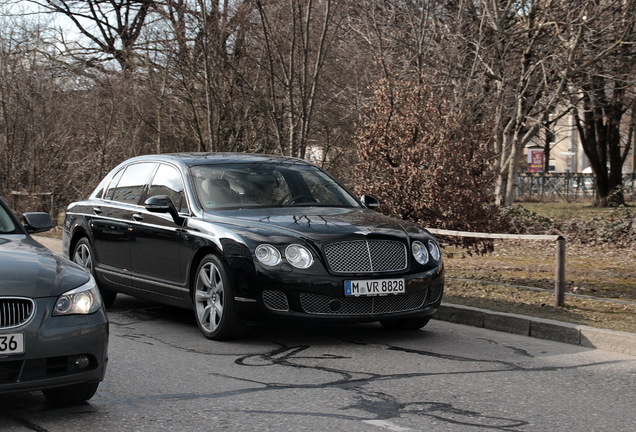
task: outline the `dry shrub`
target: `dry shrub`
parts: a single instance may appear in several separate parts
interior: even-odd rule
[[[492,155],[488,128],[477,122],[469,97],[458,103],[438,96],[423,83],[404,83],[394,86],[383,80],[375,89],[374,104],[366,111],[357,138],[359,163],[354,170],[358,192],[374,195],[382,202],[381,211],[400,218],[414,221],[429,227],[480,232],[496,232],[502,228],[498,210],[492,195],[494,177],[489,165]],[[474,246],[479,244],[478,249],[489,248],[488,242],[466,239]]]
[[[527,209],[519,205],[515,205],[502,210],[502,215],[508,222],[511,228],[510,232],[526,234],[556,234],[563,235],[569,243],[595,246],[610,245],[615,248],[626,249],[633,248],[636,243],[636,213],[631,209],[624,207],[609,210],[603,214],[589,219],[585,219],[576,217],[563,219],[552,219]]]

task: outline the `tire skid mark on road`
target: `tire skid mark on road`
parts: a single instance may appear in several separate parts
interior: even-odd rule
[[[260,380],[213,372],[208,375],[249,383],[253,387],[204,394],[191,393],[152,395],[133,398],[126,402],[134,404],[150,400],[182,400],[226,398],[241,395],[275,391],[324,389],[330,387],[350,392],[356,402],[340,409],[347,414],[337,413],[294,411],[238,409],[230,411],[256,415],[260,414],[332,418],[356,420],[389,430],[411,430],[391,422],[406,415],[426,417],[445,423],[469,427],[486,428],[490,430],[515,431],[527,427],[529,423],[525,420],[492,416],[482,413],[457,407],[446,402],[426,401],[400,402],[396,396],[367,389],[367,385],[377,382],[445,375],[503,373],[516,371],[527,372],[546,372],[577,369],[620,362],[611,361],[565,366],[524,367],[512,362],[474,358],[413,349],[386,344],[373,343],[376,348],[464,363],[490,363],[496,367],[488,370],[465,370],[445,372],[417,372],[386,374],[366,372],[354,372],[324,365],[309,365],[302,362],[309,359],[327,362],[350,358],[327,353],[319,354],[308,353],[313,347],[309,344],[288,345],[279,341],[260,339],[273,345],[268,351],[238,355],[202,352],[163,341],[160,336],[136,333],[136,337],[147,338],[175,349],[214,356],[235,357],[234,363],[240,366],[254,368],[273,366],[319,372],[334,375],[333,379],[315,383],[291,383]],[[369,345],[364,342],[334,337],[331,338],[348,344]]]
[[[460,407],[446,402],[432,401],[404,401],[401,394],[394,395],[370,389],[375,382],[420,379],[443,375],[472,375],[517,372],[545,372],[580,369],[606,364],[621,363],[617,360],[561,366],[524,367],[514,362],[438,353],[433,351],[413,349],[375,341],[371,344],[355,337],[326,333],[319,336],[348,345],[369,346],[377,350],[386,350],[404,353],[408,356],[443,359],[458,364],[489,364],[493,366],[487,370],[468,367],[458,370],[379,373],[343,369],[339,363],[353,358],[322,351],[325,345],[284,343],[262,334],[255,337],[265,347],[259,352],[246,353],[218,352],[185,346],[179,341],[169,341],[160,333],[151,333],[137,329],[128,319],[138,320],[145,312],[134,309],[119,312],[111,324],[121,330],[124,334],[110,335],[139,343],[162,345],[180,351],[209,357],[231,359],[238,366],[248,368],[272,367],[301,370],[305,373],[315,372],[314,377],[328,377],[310,383],[288,382],[278,382],[270,378],[270,374],[259,374],[257,379],[247,377],[240,373],[229,374],[209,370],[208,375],[247,383],[246,388],[198,393],[182,392],[121,397],[101,387],[97,397],[91,401],[92,405],[104,408],[122,406],[135,410],[148,403],[221,399],[259,393],[333,388],[349,393],[349,404],[338,408],[336,412],[306,410],[288,411],[276,406],[266,410],[238,408],[228,410],[249,415],[295,416],[309,418],[333,418],[351,421],[358,421],[375,427],[398,432],[413,430],[399,424],[410,421],[418,421],[408,417],[421,417],[448,424],[492,430],[511,431],[522,430],[530,424],[522,419],[498,417]],[[49,432],[34,424],[30,424],[32,432]],[[178,315],[174,322],[180,324],[185,322],[184,315]],[[154,311],[145,315],[155,320]],[[527,353],[518,351],[519,356],[528,357]],[[226,408],[218,412],[229,412]]]

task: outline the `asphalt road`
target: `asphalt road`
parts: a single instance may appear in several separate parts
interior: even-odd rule
[[[27,431],[65,432],[70,431],[318,431],[567,431],[636,430],[636,357],[573,345],[433,320],[424,330],[413,332],[387,332],[376,324],[320,328],[308,326],[271,324],[255,328],[250,337],[240,342],[224,343],[209,341],[200,335],[191,312],[121,296],[109,313],[111,324],[110,360],[107,375],[96,396],[86,405],[58,408],[47,405],[39,392],[0,397],[0,432]]]

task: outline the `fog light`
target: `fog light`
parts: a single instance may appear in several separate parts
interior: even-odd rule
[[[75,366],[79,369],[85,369],[90,365],[90,361],[86,355],[80,355],[75,357]]]

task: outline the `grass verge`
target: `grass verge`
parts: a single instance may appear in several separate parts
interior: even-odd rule
[[[532,291],[505,285],[494,284],[483,281],[469,281],[454,279],[450,276],[447,280],[444,302],[469,306],[495,311],[517,314],[560,321],[612,330],[636,333],[636,304],[615,303],[592,298],[582,298],[566,296],[565,305],[561,307],[554,306],[554,293]]]
[[[636,272],[633,264],[636,259],[636,245],[617,247],[610,243],[594,243],[568,242],[566,254],[566,288],[565,307],[555,307],[554,285],[556,261],[556,245],[548,241],[495,240],[493,253],[482,255],[468,254],[465,250],[452,247],[444,247],[447,281],[445,297],[446,302],[503,312],[520,314],[607,329],[636,333]],[[522,206],[542,216],[547,216],[559,222],[574,219],[596,220],[604,215],[613,215],[612,210],[596,208],[584,203],[531,203]],[[634,225],[619,227],[633,234]],[[577,240],[585,239],[578,235]]]

